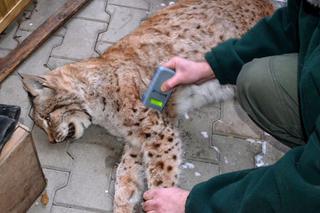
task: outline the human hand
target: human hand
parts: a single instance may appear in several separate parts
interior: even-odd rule
[[[143,206],[144,211],[147,213],[184,213],[185,211],[185,206],[187,198],[190,192],[179,188],[173,187],[169,188],[157,188],[151,189],[144,193],[143,197],[145,201],[142,206]]]
[[[174,57],[167,62],[162,65],[165,67],[167,67],[175,70],[175,75],[171,78],[164,82],[161,87],[161,90],[165,92],[178,86],[178,85],[191,84],[195,83],[198,84],[213,78],[215,77],[214,73],[208,63],[204,61],[202,62],[196,62],[179,57]]]

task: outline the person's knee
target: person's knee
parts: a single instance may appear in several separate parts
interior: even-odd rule
[[[259,99],[259,93],[267,87],[268,81],[269,77],[266,77],[268,66],[268,60],[267,58],[264,58],[260,59],[256,59],[244,65],[239,74],[236,85],[237,87],[237,94],[240,104],[244,107],[248,106],[248,103],[244,103],[250,100],[248,99],[255,100]]]

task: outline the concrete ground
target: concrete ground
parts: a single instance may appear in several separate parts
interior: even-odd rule
[[[44,132],[34,125],[28,114],[30,112],[31,106],[26,94],[22,87],[18,73],[40,74],[45,73],[61,65],[101,54],[105,50],[114,43],[137,27],[142,20],[146,18],[156,10],[173,3],[165,0],[93,0],[45,43],[24,63],[8,78],[1,84],[0,93],[0,103],[13,104],[23,107],[20,122],[30,128],[38,151],[42,167],[48,181],[47,192],[49,196],[49,203],[44,207],[38,199],[27,213],[42,213],[46,212],[61,213],[112,212],[113,187],[115,171],[123,146],[122,142],[106,133],[104,129],[97,127],[92,127],[87,130],[83,138],[75,142],[55,145],[50,145]],[[225,103],[205,107],[182,116],[179,120],[179,124],[185,144],[185,162],[181,165],[182,171],[180,186],[186,189],[191,189],[193,185],[216,175],[232,171],[271,164],[281,157],[287,149],[256,126],[243,111],[235,99]],[[5,31],[0,37],[0,57],[4,56],[13,49],[45,20],[51,14],[66,2],[66,0],[39,0],[31,5],[20,18]]]

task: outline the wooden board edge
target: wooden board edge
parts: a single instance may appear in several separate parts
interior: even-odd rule
[[[31,3],[31,0],[20,0],[11,10],[7,12],[6,16],[3,17],[0,21],[0,33],[4,31],[11,23],[21,12],[22,11]]]
[[[15,130],[10,138],[6,143],[1,151],[0,156],[0,164],[6,160],[9,156],[12,150],[13,150],[23,142],[23,141],[30,133],[25,129],[24,128],[17,125],[15,129]]]

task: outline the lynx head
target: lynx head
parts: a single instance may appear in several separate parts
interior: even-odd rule
[[[72,88],[70,80],[61,73],[62,72],[53,72],[44,76],[22,75],[24,88],[30,94],[33,104],[33,109],[31,116],[34,122],[47,133],[48,137],[50,143],[55,143],[62,142],[68,139],[76,139],[81,137],[84,131],[91,123],[91,117],[88,112],[84,108],[80,92],[75,92],[75,88]]]

